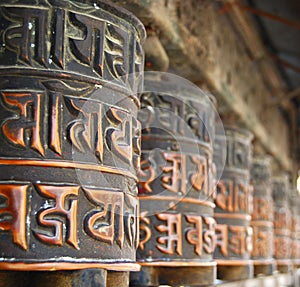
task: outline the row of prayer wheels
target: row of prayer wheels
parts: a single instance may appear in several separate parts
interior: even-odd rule
[[[147,73],[145,81],[145,90],[156,90],[152,87],[160,87],[160,92],[143,93],[141,97],[141,110],[139,116],[142,126],[142,151],[141,168],[139,173],[140,227],[140,242],[136,257],[143,270],[131,274],[131,286],[156,286],[163,284],[174,286],[195,286],[213,283],[217,272],[217,278],[225,281],[247,279],[257,275],[272,275],[275,270],[285,273],[299,266],[300,238],[300,208],[299,210],[300,197],[297,191],[293,190],[287,175],[272,177],[271,156],[252,156],[252,135],[249,131],[230,125],[223,128],[216,124],[216,115],[214,111],[214,101],[200,90],[184,87],[166,76],[161,80]]]
[[[145,31],[141,23],[132,14],[106,1],[34,0],[5,0],[0,2],[0,249],[1,286],[38,286],[44,277],[43,286],[95,286],[157,286],[161,284],[176,286],[213,284],[216,278],[224,280],[236,280],[250,278],[255,274],[271,275],[275,270],[287,272],[300,263],[300,221],[299,196],[291,187],[287,176],[271,177],[271,159],[261,156],[252,158],[252,133],[234,126],[223,126],[218,117],[214,98],[180,77],[159,73],[149,73],[143,78],[144,57],[142,45],[145,38]],[[15,271],[31,272],[27,279],[23,280]]]

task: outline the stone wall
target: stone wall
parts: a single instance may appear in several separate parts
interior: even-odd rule
[[[141,19],[148,30],[149,38],[145,45],[146,55],[146,67],[150,69],[160,69],[169,65],[168,72],[172,72],[184,77],[207,89],[217,97],[220,112],[225,118],[229,117],[252,131],[256,137],[255,144],[255,150],[273,155],[277,164],[275,169],[295,171],[295,164],[291,158],[293,146],[293,126],[294,108],[289,105],[284,106],[286,115],[274,104],[285,92],[285,88],[278,74],[259,37],[254,24],[248,15],[237,5],[230,5],[231,1],[191,0],[180,1],[176,0],[130,0],[114,1],[131,11]]]

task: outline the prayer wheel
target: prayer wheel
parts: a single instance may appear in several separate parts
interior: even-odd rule
[[[274,249],[274,241],[273,212],[272,186],[271,183],[271,158],[269,157],[257,156],[253,158],[251,169],[251,183],[253,187],[253,209],[251,225],[253,229],[253,242],[252,257],[254,265],[254,274],[257,275],[261,274],[270,275],[275,271],[275,261],[273,257]]]
[[[291,193],[290,198],[291,222],[291,241],[292,239],[291,256],[292,262],[295,268],[299,268],[300,266],[300,199],[299,194],[297,190],[292,190]]]
[[[252,135],[249,131],[231,126],[225,126],[225,135],[219,135],[217,130],[214,148],[214,161],[217,167],[217,173],[220,178],[217,185],[217,192],[215,200],[216,206],[214,216],[217,222],[216,231],[217,242],[214,257],[218,263],[217,274],[218,278],[224,280],[239,280],[253,277],[253,262],[251,261],[252,241],[252,229],[250,225],[252,211],[253,207],[252,196],[252,189],[250,185],[250,169],[252,157],[252,147],[251,145]],[[225,162],[224,169],[222,174],[222,162]]]
[[[136,184],[140,153],[140,126],[137,120],[139,101],[135,93],[141,91],[143,79],[143,51],[141,46],[145,37],[145,31],[141,23],[130,13],[106,1],[30,0],[3,0],[0,4],[0,75],[1,79],[0,88],[0,230],[0,270],[46,270],[74,270],[92,268],[126,272],[140,269],[135,260],[138,237],[138,201]]]
[[[274,203],[274,258],[276,259],[277,267],[278,271],[285,273],[291,271],[292,265],[291,256],[292,252],[291,249],[292,245],[291,234],[291,212],[289,204],[289,182],[287,176],[279,176],[273,178],[272,183],[272,192]]]
[[[213,217],[213,204],[214,184],[212,157],[212,143],[214,136],[214,128],[215,114],[212,102],[200,89],[190,84],[186,86],[186,81],[176,76],[169,76],[165,74],[157,79],[154,74],[147,74],[145,80],[145,92],[141,97],[141,110],[139,116],[142,126],[142,150],[141,169],[139,175],[140,223],[140,241],[137,253],[137,259],[142,267],[142,271],[131,275],[131,286],[150,286],[163,285],[180,286],[184,285],[189,286],[211,284],[215,278],[216,265],[212,258],[215,245],[215,221]]]

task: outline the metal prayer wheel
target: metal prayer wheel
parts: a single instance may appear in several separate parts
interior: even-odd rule
[[[291,212],[289,204],[289,182],[287,176],[279,176],[273,178],[272,183],[272,192],[274,203],[274,258],[276,259],[277,267],[278,271],[285,273],[290,271],[292,266],[291,255],[292,240],[291,239]]]
[[[251,183],[253,187],[253,209],[251,225],[253,232],[253,242],[252,257],[254,265],[254,274],[257,275],[259,274],[270,275],[275,271],[275,261],[273,257],[274,249],[273,206],[272,189],[271,180],[271,158],[269,157],[257,156],[253,158],[251,168]]]
[[[136,93],[141,90],[143,77],[143,52],[141,45],[145,37],[144,27],[133,15],[105,1],[25,0],[14,1],[5,0],[0,2],[1,25],[0,36],[0,99],[0,140],[0,270],[70,270],[92,268],[119,271],[137,270],[139,266],[135,262],[136,249],[138,240],[138,201],[136,184],[137,180],[136,171],[139,165],[139,155],[140,128],[137,118],[139,103]]]
[[[217,131],[214,149],[214,161],[217,167],[217,173],[220,179],[217,185],[217,192],[215,200],[216,207],[214,216],[217,222],[216,231],[217,242],[214,257],[218,263],[217,275],[219,279],[228,280],[237,280],[251,278],[253,275],[253,262],[251,261],[252,241],[252,229],[250,225],[252,211],[253,207],[252,196],[252,189],[250,185],[250,169],[252,157],[252,145],[251,147],[252,134],[246,130],[237,128],[229,125],[225,130],[226,140],[224,135],[220,136]],[[223,162],[225,162],[223,173],[222,172]]]
[[[142,272],[131,274],[131,286],[156,286],[162,284],[177,286],[189,286],[210,284],[214,281],[216,264],[213,260],[213,251],[215,247],[215,221],[213,217],[213,190],[214,184],[212,158],[212,142],[214,135],[214,119],[215,115],[211,102],[205,94],[197,87],[188,87],[180,85],[181,78],[174,76],[175,80],[165,75],[158,79],[147,74],[145,80],[145,90],[150,92],[145,92],[141,97],[141,110],[139,116],[142,126],[142,149],[141,170],[139,174],[140,224],[140,241],[137,253],[137,259],[142,267]]]
[[[289,198],[290,202],[291,218],[291,238],[292,242],[291,253],[291,258],[294,266],[298,268],[299,268],[300,264],[300,208],[299,210],[300,203],[300,199],[299,194],[297,190],[292,190]]]

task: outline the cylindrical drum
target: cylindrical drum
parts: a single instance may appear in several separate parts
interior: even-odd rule
[[[291,246],[292,248],[291,232],[290,228],[291,224],[291,211],[289,205],[289,182],[287,176],[279,176],[273,178],[272,183],[272,191],[274,203],[274,258],[276,259],[277,267],[278,271],[285,273],[290,271],[292,266],[291,257]]]
[[[21,270],[67,270],[89,268],[100,268],[126,271],[139,269],[135,261],[138,238],[138,203],[136,183],[140,152],[139,148],[140,128],[137,119],[139,103],[136,93],[141,87],[143,75],[143,52],[141,47],[145,34],[142,24],[131,14],[104,1],[30,0],[2,0],[0,4],[0,78],[0,125],[0,269]]]
[[[300,198],[299,194],[297,190],[292,190],[290,196],[290,200],[291,220],[291,238],[292,242],[291,253],[291,257],[293,264],[296,268],[300,268],[300,207]]]
[[[296,248],[296,251],[294,257],[295,257],[294,262],[294,266],[295,264],[296,268],[300,268],[300,197],[298,193],[297,206],[297,208],[295,220],[296,221],[295,226],[296,224],[295,233],[295,243],[296,243],[294,248]]]
[[[271,275],[275,269],[275,261],[273,257],[274,244],[273,209],[272,187],[271,182],[271,157],[256,156],[253,159],[251,167],[251,183],[253,187],[253,209],[251,225],[253,232],[253,242],[252,257],[254,265],[254,274],[257,275],[262,274],[267,275]]]
[[[237,128],[233,126],[227,126],[225,129],[226,139],[217,133],[214,148],[214,158],[217,168],[217,174],[221,177],[217,185],[217,192],[215,202],[216,206],[214,216],[217,222],[216,230],[217,238],[217,244],[214,256],[218,264],[217,277],[224,280],[236,280],[249,278],[253,276],[253,264],[251,260],[252,242],[252,229],[250,226],[251,216],[253,207],[252,196],[252,189],[249,184],[250,180],[250,168],[252,156],[252,147],[251,142],[252,138],[252,134],[246,130]],[[221,175],[223,164],[224,160],[225,162],[223,173]]]
[[[215,221],[213,217],[213,188],[214,184],[212,160],[212,142],[214,135],[214,122],[215,114],[210,100],[201,90],[190,83],[191,87],[185,86],[185,80],[175,76],[164,75],[156,81],[148,74],[145,82],[146,92],[141,97],[141,108],[139,119],[142,125],[142,149],[141,170],[139,174],[140,222],[140,241],[137,253],[137,259],[142,267],[142,271],[136,274],[132,273],[131,285],[146,286],[155,286],[161,284],[176,286],[187,285],[201,285],[213,283],[215,277],[215,263],[213,259],[213,252],[215,245]],[[179,84],[184,81],[183,86]]]

